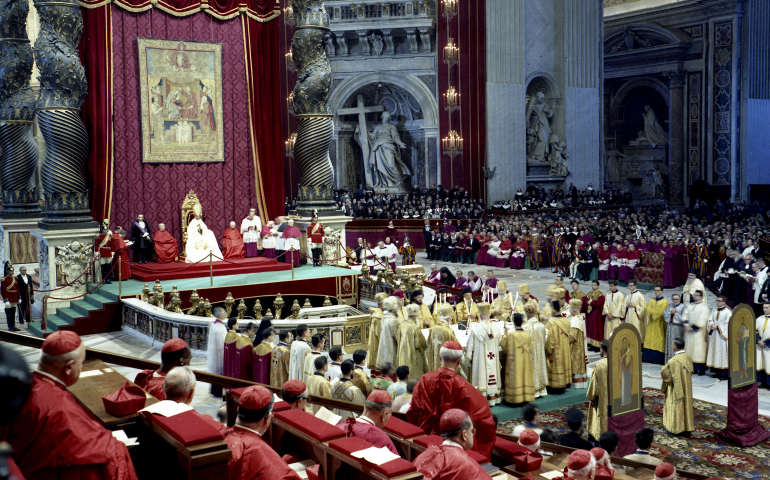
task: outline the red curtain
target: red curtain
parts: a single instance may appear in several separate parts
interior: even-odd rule
[[[475,0],[471,2],[458,2],[458,14],[449,21],[443,16],[443,3],[437,3],[439,10],[437,17],[437,37],[439,102],[440,134],[441,139],[447,137],[450,130],[455,130],[463,139],[463,153],[453,159],[441,152],[440,158],[442,186],[446,187],[458,185],[469,191],[473,198],[486,198],[486,185],[482,169],[485,164],[486,149],[485,144],[486,127],[485,108],[485,27],[485,0]],[[451,84],[460,95],[460,109],[450,114],[444,109],[445,101],[444,94]],[[459,48],[459,64],[450,68],[444,62],[444,49],[450,37]]]
[[[155,1],[151,0],[80,0],[80,5],[90,9],[94,9],[112,3],[126,10],[133,12],[139,12],[151,9],[155,7],[177,16],[184,16],[203,11],[221,20],[232,18],[242,12],[251,17],[260,21],[265,21],[277,18],[280,14],[279,0],[159,0]]]
[[[84,35],[80,47],[89,82],[89,89],[82,115],[90,136],[91,152],[88,163],[87,179],[92,195],[92,215],[97,219],[109,217],[113,228],[118,225],[127,227],[139,212],[145,214],[154,229],[161,222],[181,242],[180,206],[187,192],[194,189],[203,206],[205,222],[219,239],[231,219],[239,223],[253,205],[264,220],[283,213],[283,153],[279,120],[281,107],[279,77],[281,55],[277,47],[278,21],[261,22],[250,12],[228,21],[220,21],[213,15],[196,14],[184,16],[170,15],[156,8],[136,14],[118,6],[107,5],[84,9]],[[142,164],[141,159],[141,134],[137,40],[139,36],[165,39],[222,43],[223,99],[223,127],[225,131],[225,162],[210,164]],[[273,0],[259,0],[260,5],[274,6]]]
[[[90,202],[93,218],[99,222],[110,214],[113,167],[112,92],[112,53],[111,49],[112,25],[110,6],[96,9],[81,9],[85,26],[79,48],[81,61],[85,69],[88,83],[88,92],[81,110],[81,116],[89,135],[89,156],[85,173],[90,192]]]

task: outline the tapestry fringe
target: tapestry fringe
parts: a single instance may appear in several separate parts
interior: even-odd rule
[[[266,14],[260,14],[251,10],[247,7],[239,7],[223,14],[214,11],[208,3],[201,3],[199,6],[183,10],[177,10],[156,0],[152,0],[140,6],[132,6],[118,0],[98,0],[94,2],[86,0],[80,0],[79,4],[82,8],[91,9],[96,9],[109,4],[114,4],[119,7],[130,12],[135,13],[143,12],[153,8],[157,8],[173,16],[182,17],[188,16],[202,11],[220,20],[228,20],[244,14],[258,22],[263,23],[276,19],[280,16],[281,11],[278,6],[272,11]]]

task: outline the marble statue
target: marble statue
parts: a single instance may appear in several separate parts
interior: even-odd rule
[[[328,227],[324,228],[324,241],[322,249],[323,257],[323,263],[331,265],[336,264],[335,259],[341,256],[341,248],[339,247],[339,243],[341,235],[341,230]]]
[[[668,143],[668,135],[658,122],[655,113],[649,105],[644,105],[644,113],[642,114],[644,121],[644,137],[647,141],[647,142],[653,146],[660,145]]]
[[[550,165],[549,175],[556,176],[561,176],[565,177],[570,174],[567,166],[570,156],[565,141],[559,141],[559,137],[554,134],[551,136],[550,151],[548,157],[548,161]]]
[[[620,161],[619,157],[628,157],[617,150],[613,149],[606,152],[606,182],[615,186],[619,186],[621,181],[620,174]]]
[[[402,161],[400,148],[407,148],[401,140],[396,126],[390,123],[391,116],[389,112],[384,111],[381,116],[382,122],[374,128],[373,132],[365,132],[365,138],[361,135],[360,128],[356,128],[354,136],[365,151],[363,141],[368,142],[370,152],[368,161],[371,167],[374,187],[387,188],[403,188],[404,181],[412,175],[408,166]]]
[[[537,161],[546,161],[550,152],[549,143],[552,133],[549,121],[553,118],[554,113],[545,101],[543,92],[537,92],[530,100],[527,110],[526,117],[528,129],[532,129],[535,134],[534,144],[531,150],[528,154],[528,160]]]

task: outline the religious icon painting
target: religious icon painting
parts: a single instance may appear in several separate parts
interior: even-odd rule
[[[749,386],[756,382],[756,321],[753,309],[747,305],[742,304],[733,309],[728,328],[728,365],[729,371],[728,388],[737,388]]]
[[[642,381],[642,369],[641,365],[642,351],[642,342],[641,337],[636,327],[627,323],[621,325],[614,330],[609,341],[608,365],[609,369],[609,416],[615,417],[638,411],[643,408]]]
[[[139,62],[141,119],[142,123],[142,163],[208,163],[224,161],[223,105],[222,88],[222,44],[187,41],[165,40],[139,37],[137,41]]]

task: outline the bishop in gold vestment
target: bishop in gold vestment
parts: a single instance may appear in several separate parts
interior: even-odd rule
[[[547,339],[545,348],[548,359],[549,388],[556,390],[562,390],[570,385],[572,379],[571,360],[570,337],[570,323],[569,319],[560,316],[556,316],[551,318],[547,328]]]
[[[377,369],[378,367],[376,363],[378,358],[378,352],[380,340],[381,322],[383,315],[382,305],[384,300],[388,297],[387,293],[382,292],[375,294],[375,300],[379,307],[370,308],[371,320],[368,343],[368,369]]]
[[[569,301],[570,311],[570,315],[568,319],[570,323],[570,340],[572,380],[569,388],[586,388],[587,384],[587,344],[585,332],[585,319],[584,315],[580,313],[582,306],[582,300],[573,298]]]
[[[547,334],[545,325],[542,324],[537,316],[538,308],[529,304],[526,308],[526,314],[530,316],[522,326],[523,329],[532,336],[533,340],[532,347],[532,357],[533,375],[535,394],[535,398],[547,395],[548,377],[548,373],[547,360],[545,352],[546,336]]]
[[[503,337],[501,347],[506,353],[506,365],[504,391],[506,402],[512,404],[521,404],[535,400],[534,379],[532,365],[532,336],[522,328],[523,320],[523,315],[517,314],[514,317],[515,330],[507,331]]]
[[[291,358],[291,352],[289,347],[282,339],[272,352],[270,375],[270,384],[272,387],[281,388],[289,379],[289,366]]]
[[[507,288],[507,282],[503,281],[497,282],[498,297],[492,300],[492,317],[494,320],[505,321],[510,321],[510,317],[513,306],[513,298]]]
[[[426,357],[428,371],[433,371],[441,366],[440,352],[441,346],[447,341],[457,341],[455,332],[448,326],[453,314],[453,308],[446,303],[440,310],[441,315],[436,325],[430,329],[430,332],[427,340],[428,346]]]
[[[664,393],[663,426],[670,432],[674,434],[693,431],[695,427],[693,408],[693,394],[692,385],[693,363],[683,349],[683,345],[675,346],[677,351],[673,358],[661,369],[661,376],[663,383],[661,389]]]
[[[331,384],[325,375],[325,374],[328,369],[328,363],[325,363],[321,370],[316,369],[316,370],[312,375],[308,376],[307,384],[307,393],[312,396],[331,399]],[[309,405],[313,415],[317,414],[321,407],[321,405],[313,404]],[[318,359],[327,359],[327,357],[319,356]]]
[[[607,406],[609,402],[608,379],[608,361],[606,357],[608,345],[608,341],[604,340],[601,345],[601,351],[602,359],[596,363],[594,367],[586,396],[590,402],[587,421],[587,432],[597,441],[601,434],[608,430],[608,410]]]
[[[457,322],[468,322],[470,317],[470,322],[477,322],[479,319],[479,313],[477,305],[472,299],[470,293],[470,289],[462,289],[464,293],[467,290],[467,294],[463,293],[463,298],[456,305],[456,316]]]
[[[655,286],[655,297],[648,302],[645,309],[646,325],[646,334],[644,342],[643,361],[661,364],[664,364],[664,356],[666,349],[666,339],[667,323],[664,315],[669,306],[668,302],[663,296],[663,289],[659,286]]]
[[[398,342],[398,352],[396,361],[396,365],[401,366],[408,366],[410,378],[420,378],[423,374],[427,372],[426,352],[428,349],[428,344],[417,323],[419,320],[419,309],[417,305],[408,305],[407,310],[408,317],[398,328],[397,334]]]
[[[435,324],[435,320],[428,306],[423,303],[423,290],[416,290],[411,293],[412,299],[412,304],[419,306],[419,323],[418,325],[420,329],[427,328],[432,328]]]
[[[525,312],[526,305],[533,305],[538,308],[535,313],[535,316],[539,314],[540,308],[538,301],[530,295],[530,290],[528,284],[519,284],[518,291],[520,296],[519,301],[515,303],[514,312],[515,313],[525,314],[526,317],[530,317],[533,316]]]

